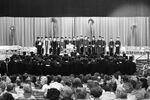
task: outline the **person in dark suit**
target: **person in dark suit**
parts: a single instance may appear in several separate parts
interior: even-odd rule
[[[77,53],[81,52],[80,51],[80,40],[78,36],[76,38],[76,43]]]
[[[96,40],[94,35],[91,42],[92,44],[92,54],[95,55],[96,53]]]
[[[89,43],[86,35],[83,42],[84,48],[84,53],[82,54],[87,55],[88,53],[88,47]]]
[[[118,36],[116,42],[115,40],[115,45],[116,49],[115,54],[120,55],[120,49],[121,45],[120,38]]]
[[[96,48],[97,54],[97,55],[101,55],[103,53],[102,48],[102,39],[100,35],[96,43],[96,46],[97,50]]]
[[[66,45],[70,44],[69,43],[69,41],[67,37],[66,36],[64,40],[65,46],[66,49]]]
[[[114,52],[114,42],[112,38],[110,38],[110,41],[108,46],[109,46],[110,57],[111,56],[113,56]]]
[[[102,54],[104,55],[106,51],[106,42],[103,36],[102,39]]]
[[[88,48],[88,55],[91,55],[92,53],[92,45],[91,41],[89,37],[87,37],[88,43],[89,43]]]
[[[56,40],[56,38],[53,38],[51,45],[52,47],[52,51],[53,55],[56,55],[57,54],[57,50],[58,44]]]
[[[0,72],[2,75],[7,74],[7,75],[10,74],[9,69],[10,71],[9,67],[8,63],[9,65],[9,58],[6,58],[1,64],[0,68]]]
[[[80,37],[80,54],[83,55],[84,49],[84,40],[82,34]]]
[[[71,41],[71,45],[72,43],[75,47],[76,45],[76,38],[74,36]]]
[[[60,42],[60,38],[58,36],[56,42],[57,40],[57,56],[58,54],[59,56],[61,47]]]
[[[49,37],[48,41],[49,39],[49,54],[52,54],[52,46],[51,45],[52,41],[52,37]]]
[[[37,37],[36,44],[35,42],[35,46],[37,49],[37,53],[38,55],[42,55],[42,49],[43,43],[40,38],[41,37]]]
[[[40,39],[42,43],[42,48],[41,53],[44,54],[44,50],[43,46],[44,42],[44,38],[43,37],[39,37],[42,39]]]

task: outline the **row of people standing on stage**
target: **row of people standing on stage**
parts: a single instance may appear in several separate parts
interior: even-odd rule
[[[45,39],[38,37],[37,38],[35,45],[37,49],[37,54],[41,55],[44,54],[42,55],[48,54],[59,55],[62,50],[65,49],[66,49],[67,45],[70,44],[74,45],[74,49],[76,49],[76,52],[82,55],[100,55],[105,54],[106,50],[106,42],[104,38],[104,37],[99,36],[97,40],[94,35],[91,40],[89,37],[85,36],[86,37],[80,36],[81,37],[77,36],[78,37],[73,37],[71,40],[70,36],[68,39],[67,37],[63,38],[64,37],[58,38],[60,37],[55,38],[51,38],[45,37]],[[109,42],[108,44],[110,57],[111,56],[115,54],[113,53],[120,55],[118,54],[120,54],[121,41],[120,43],[119,37],[117,37],[116,41],[113,41],[113,40],[111,37]],[[115,49],[116,47],[115,52],[114,51],[114,47]]]

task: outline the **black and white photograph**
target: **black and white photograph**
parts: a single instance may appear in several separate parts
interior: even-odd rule
[[[150,0],[0,0],[0,100],[150,100]]]

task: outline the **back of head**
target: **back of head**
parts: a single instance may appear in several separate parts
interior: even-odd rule
[[[131,93],[133,89],[133,85],[131,83],[127,82],[123,84],[123,87],[127,93]]]
[[[112,82],[108,83],[103,87],[105,91],[113,92],[116,91],[117,85],[115,82]]]
[[[148,80],[144,78],[141,78],[140,81],[142,84],[142,88],[143,88],[147,89],[148,87],[148,81],[147,83]]]
[[[82,84],[80,79],[79,78],[75,78],[73,81],[72,86],[73,87],[77,88],[78,87],[82,87]]]
[[[67,97],[67,98],[71,98],[73,93],[72,89],[68,86],[65,86],[63,90],[63,93],[62,94],[64,98]]]
[[[59,76],[55,76],[53,79],[54,81],[60,83],[61,81],[61,77]]]
[[[75,93],[76,99],[86,99],[87,95],[86,89],[84,88],[77,88]]]
[[[47,99],[50,100],[58,100],[60,95],[60,91],[54,88],[50,88],[52,89],[48,89],[47,95]]]
[[[91,93],[90,94],[95,98],[99,98],[102,94],[102,89],[99,87],[95,87],[91,88],[91,92],[90,90]]]
[[[32,93],[32,89],[30,85],[31,84],[24,84],[23,87],[24,93]]]
[[[7,85],[7,89],[5,89],[9,92],[13,90],[14,89],[14,85],[11,83]]]
[[[0,82],[0,89],[1,91],[0,92],[4,92],[6,87],[4,82]],[[1,94],[1,93],[0,93]]]
[[[0,100],[15,100],[11,94],[6,92],[6,94],[5,92],[2,96],[2,99]]]
[[[126,99],[127,98],[127,94],[126,90],[122,87],[118,87],[116,91],[116,97],[122,99]]]

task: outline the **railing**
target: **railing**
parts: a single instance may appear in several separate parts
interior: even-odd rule
[[[136,61],[140,59],[142,57],[146,55],[147,54],[143,54],[137,58],[136,57]]]

